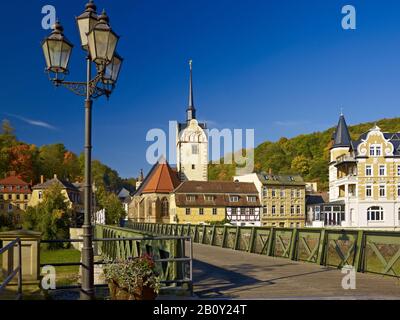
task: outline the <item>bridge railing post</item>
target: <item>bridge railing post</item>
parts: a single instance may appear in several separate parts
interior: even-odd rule
[[[269,256],[273,256],[273,249],[275,233],[275,229],[276,228],[272,227],[270,229],[269,239],[268,237],[268,242],[267,255]]]
[[[227,236],[227,226],[224,226],[223,234],[222,238],[221,247],[224,248]]]
[[[257,227],[252,227],[251,236],[250,236],[248,252],[251,253],[254,251],[255,240],[256,228]]]
[[[325,258],[324,260],[325,252],[325,247],[327,239],[327,234],[325,229],[321,229],[319,246],[318,251],[317,265],[324,265],[325,263]]]
[[[240,230],[241,230],[239,226],[237,226],[236,231],[235,241],[233,249],[236,250],[238,249],[241,233]]]
[[[294,260],[296,260],[297,250],[296,251],[297,246],[298,230],[297,228],[294,228],[292,231],[291,241],[290,246],[289,259]]]
[[[357,272],[364,272],[364,247],[365,241],[364,236],[365,234],[363,230],[359,230],[357,235],[356,252],[355,256],[354,267],[355,267]]]

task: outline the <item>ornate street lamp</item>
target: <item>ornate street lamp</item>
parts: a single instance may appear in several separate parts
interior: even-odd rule
[[[61,73],[66,75],[68,72],[68,65],[73,46],[64,36],[63,32],[63,28],[58,20],[54,26],[54,29],[50,36],[42,42],[42,47],[45,58],[46,64],[46,70],[53,73],[57,74]]]
[[[68,73],[68,65],[73,45],[63,36],[63,29],[59,22],[54,25],[52,33],[42,43],[46,66],[46,71],[55,86],[63,86],[78,95],[85,97],[85,172],[84,195],[84,214],[82,260],[82,272],[81,299],[93,299],[95,294],[94,287],[94,262],[92,240],[93,242],[92,211],[92,190],[91,167],[91,151],[92,147],[91,140],[92,112],[93,99],[104,95],[108,98],[113,91],[121,68],[122,59],[115,51],[119,37],[113,32],[109,24],[109,20],[105,12],[98,18],[95,4],[90,0],[85,10],[76,20],[79,31],[82,48],[87,51],[87,77],[85,82],[65,81],[65,77]],[[92,61],[96,64],[96,75],[92,78]]]

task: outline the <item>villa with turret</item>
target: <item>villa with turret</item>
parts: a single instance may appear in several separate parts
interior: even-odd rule
[[[344,116],[341,115],[335,132],[333,136],[333,142],[330,152],[329,175],[329,203],[318,204],[313,207],[313,226],[336,226],[356,228],[385,229],[396,229],[400,227],[400,133],[390,133],[384,132],[376,125],[367,132],[363,133],[356,141],[352,140]]]

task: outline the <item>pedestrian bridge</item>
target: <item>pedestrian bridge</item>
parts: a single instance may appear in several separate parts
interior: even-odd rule
[[[190,236],[193,241],[193,288],[195,297],[210,299],[374,299],[400,299],[400,233],[352,230],[322,229],[292,229],[276,228],[180,225],[132,223],[129,227],[137,231],[155,235],[181,235]],[[356,278],[352,279],[351,267]],[[190,249],[186,244],[186,252]]]

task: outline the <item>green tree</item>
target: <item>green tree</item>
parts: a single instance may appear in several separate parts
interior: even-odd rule
[[[116,194],[109,192],[105,190],[104,186],[99,186],[96,195],[97,203],[100,208],[105,210],[106,224],[113,225],[119,224],[120,220],[126,216],[126,213],[121,202]]]
[[[302,176],[306,176],[309,172],[310,168],[310,160],[304,156],[303,155],[299,155],[299,156],[294,157],[291,164],[291,168],[293,171],[293,172],[301,174]]]
[[[61,186],[54,184],[44,192],[43,201],[35,207],[28,207],[28,208],[24,215],[24,222],[23,224],[25,229],[42,232],[42,240],[69,239],[69,231],[71,211],[68,206],[66,197],[63,195]],[[70,245],[63,243],[47,244],[47,248],[51,249],[68,247]]]

